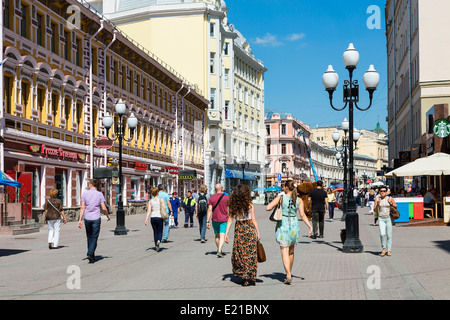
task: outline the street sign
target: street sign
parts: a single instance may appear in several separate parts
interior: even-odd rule
[[[279,174],[281,173],[277,174],[278,181],[281,182],[282,181],[281,178],[281,174]]]

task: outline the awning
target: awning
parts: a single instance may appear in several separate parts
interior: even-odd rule
[[[94,169],[94,173],[93,175],[94,179],[102,179],[107,178],[105,179],[116,177],[118,177],[118,168],[116,167],[95,167]]]
[[[242,180],[242,170],[226,169],[225,170],[225,177],[227,178],[234,179],[238,179]],[[250,180],[254,181],[257,180],[257,174],[255,173],[249,172],[245,172],[244,175],[244,180]]]
[[[235,179],[242,179],[242,171],[238,170],[229,169],[225,169],[225,176],[226,178]]]
[[[6,174],[4,172],[0,171],[1,174],[0,179],[0,185],[9,186],[20,188],[21,188],[22,183],[20,183],[16,181],[12,178]]]

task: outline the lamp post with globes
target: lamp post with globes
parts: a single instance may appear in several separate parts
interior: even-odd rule
[[[359,86],[358,81],[353,79],[353,73],[359,61],[359,54],[351,42],[348,48],[343,55],[343,61],[349,73],[350,80],[345,80],[343,88],[343,102],[346,104],[341,108],[336,108],[333,104],[333,94],[339,82],[339,77],[330,64],[322,78],[323,84],[329,95],[330,104],[333,109],[337,111],[342,111],[349,105],[349,181],[352,186],[354,179],[354,168],[353,143],[354,139],[353,134],[354,123],[353,116],[354,107],[361,111],[366,111],[372,106],[373,98],[373,94],[379,83],[380,77],[372,64],[362,79],[369,94],[370,103],[368,107],[364,108],[360,108],[357,103],[359,102]],[[351,187],[347,193],[348,201],[348,211],[345,219],[346,229],[346,239],[343,246],[343,252],[348,253],[358,253],[363,251],[363,246],[359,238],[359,219],[356,210],[356,203],[352,193],[353,188]]]
[[[116,226],[114,233],[116,235],[127,235],[127,230],[125,226],[125,213],[123,207],[123,194],[122,190],[123,186],[122,165],[122,145],[123,141],[131,142],[134,131],[137,125],[137,119],[132,112],[127,120],[128,127],[130,130],[131,135],[131,139],[125,139],[125,125],[122,118],[126,112],[126,106],[124,102],[120,99],[115,106],[115,113],[118,115],[119,119],[118,123],[116,123],[115,131],[115,135],[114,139],[109,139],[109,131],[112,126],[114,122],[113,117],[108,113],[104,116],[102,121],[103,125],[107,131],[106,137],[110,140],[114,141],[118,140],[119,144],[119,189],[117,209]]]
[[[343,162],[344,174],[343,185],[344,183],[343,210],[343,214],[341,220],[345,221],[348,208],[348,199],[352,194],[348,195],[349,190],[348,185],[348,167],[349,143],[349,138],[347,134],[349,130],[349,121],[345,118],[342,123],[341,126],[344,132],[344,137],[342,137],[342,146],[338,147],[337,144],[340,138],[340,133],[336,128],[332,135],[332,138],[335,144],[335,148],[337,152],[336,155],[337,160]],[[353,141],[355,145],[355,149],[360,136],[360,132],[354,128],[353,133]]]

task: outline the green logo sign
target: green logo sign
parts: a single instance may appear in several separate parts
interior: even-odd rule
[[[448,120],[444,119],[440,119],[436,121],[433,127],[433,131],[436,136],[442,138],[444,138],[450,135],[450,123]]]

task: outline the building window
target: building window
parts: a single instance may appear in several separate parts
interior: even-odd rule
[[[210,73],[213,74],[215,73],[215,53],[211,53],[210,56]]]
[[[271,149],[270,144],[267,144],[267,155],[270,155],[271,153]]]
[[[281,126],[281,133],[282,135],[286,135],[286,126],[287,125],[283,124]]]
[[[282,144],[281,147],[281,152],[282,154],[286,154],[286,144]]]
[[[215,33],[215,24],[216,23],[212,22],[210,24],[210,37],[214,37]]]
[[[43,46],[43,40],[42,42],[43,36],[43,32],[44,28],[42,26],[43,20],[43,16],[39,14],[37,14],[37,44],[41,46]]]
[[[28,7],[22,4],[21,9],[22,16],[21,21],[21,36],[25,38],[29,38],[28,35],[28,25],[29,23],[27,14],[28,8]]]
[[[266,125],[266,133],[269,137],[270,135],[270,125]]]
[[[214,88],[212,88],[211,91],[211,99],[210,97],[211,105],[211,109],[214,109],[215,107],[215,93],[216,89]]]
[[[56,43],[58,37],[56,28],[56,24],[52,23],[51,24],[51,29],[52,33],[51,40],[51,49],[50,47],[51,52],[58,54],[57,50]]]
[[[229,53],[228,47],[229,49],[229,44],[228,42],[224,42],[223,50],[225,55],[228,55]]]

